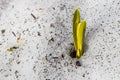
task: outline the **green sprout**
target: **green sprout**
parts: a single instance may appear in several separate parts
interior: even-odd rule
[[[79,58],[83,55],[84,51],[83,48],[83,44],[85,35],[86,25],[86,20],[84,20],[80,21],[80,13],[79,9],[76,9],[74,13],[73,20],[73,35],[74,45],[76,53],[76,57]]]

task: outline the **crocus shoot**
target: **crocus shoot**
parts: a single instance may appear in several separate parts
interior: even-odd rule
[[[83,55],[84,51],[83,46],[85,34],[86,26],[86,20],[82,20],[81,22],[80,17],[80,13],[79,9],[76,9],[74,13],[73,20],[73,36],[74,46],[76,53],[76,57],[79,58]]]

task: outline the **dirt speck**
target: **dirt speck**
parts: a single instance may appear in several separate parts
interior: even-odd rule
[[[31,15],[36,21],[37,17],[32,13],[31,14]]]
[[[76,65],[78,66],[82,66],[81,65],[79,61],[76,61]]]
[[[54,42],[54,38],[52,38],[48,41],[52,42],[50,41]]]
[[[62,53],[61,57],[64,58],[64,55]]]
[[[39,32],[37,32],[38,36],[41,36],[41,33]]]
[[[85,74],[81,75],[84,77],[85,77]]]
[[[55,26],[52,22],[50,25],[50,27],[56,28],[55,27]]]
[[[13,31],[12,33],[16,38],[16,35]]]
[[[15,62],[18,64],[20,64],[20,61]]]
[[[70,57],[72,58],[76,58],[76,51],[75,50],[71,52],[70,53]]]
[[[18,73],[19,73],[16,69],[15,74],[16,78],[18,78]]]
[[[5,33],[5,29],[1,30],[1,33],[4,34]]]

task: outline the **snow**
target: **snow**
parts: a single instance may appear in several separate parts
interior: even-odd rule
[[[5,32],[0,34],[0,80],[119,80],[120,76],[120,71],[119,67],[120,65],[119,61],[120,57],[120,6],[120,0],[0,0],[0,30],[5,30]],[[73,47],[72,42],[73,44],[72,35],[72,19],[75,8],[79,8],[81,13],[81,20],[85,19],[87,21],[87,25],[85,41],[85,51],[83,56],[79,59],[74,59],[69,56]],[[19,48],[14,50],[11,52],[7,51],[7,49],[14,46],[19,46]],[[76,66],[76,61],[80,61],[81,66]],[[18,37],[21,39],[17,42]]]

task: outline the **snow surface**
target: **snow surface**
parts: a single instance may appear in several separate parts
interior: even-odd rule
[[[119,80],[120,78],[120,61],[119,63],[120,57],[120,0],[0,0],[0,31],[1,29],[0,36],[0,80]],[[81,12],[81,19],[85,19],[87,21],[87,25],[85,41],[85,52],[83,56],[79,59],[74,59],[69,56],[69,54],[73,48],[72,31],[72,19],[75,8],[79,8]],[[11,52],[7,51],[7,49],[14,46],[20,46]],[[81,66],[76,66],[76,61],[80,61]],[[20,37],[20,41],[18,43],[16,39]]]

